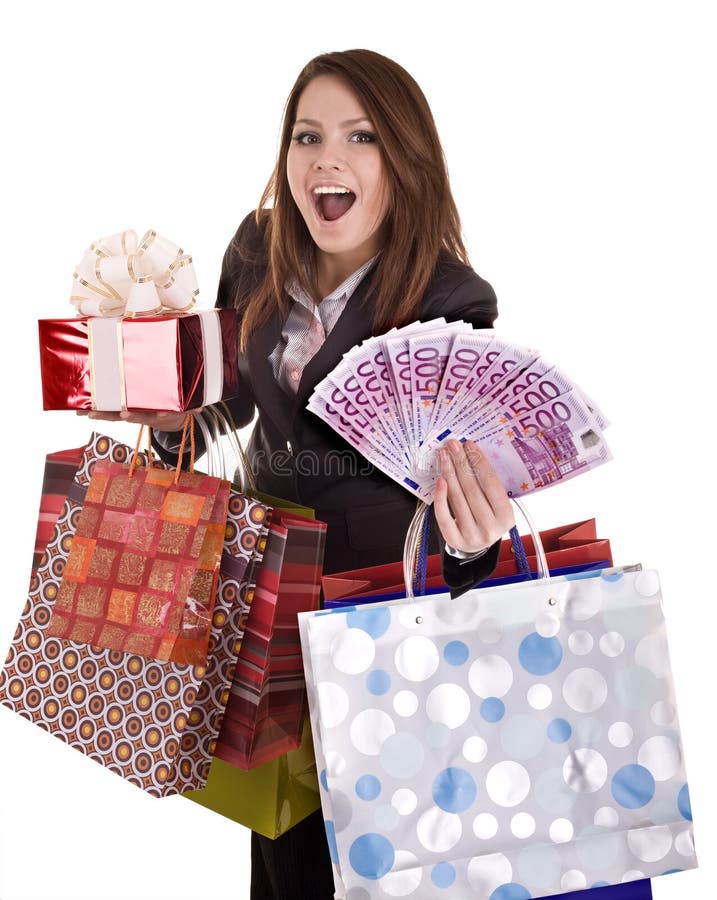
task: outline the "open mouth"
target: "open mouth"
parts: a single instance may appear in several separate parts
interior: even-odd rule
[[[314,189],[313,194],[316,209],[320,218],[325,221],[336,221],[348,212],[357,197],[354,193],[345,188],[333,187],[319,187]]]

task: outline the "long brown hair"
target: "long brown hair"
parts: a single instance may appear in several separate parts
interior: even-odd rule
[[[311,79],[323,74],[341,78],[355,92],[372,123],[383,161],[388,191],[388,205],[382,229],[386,240],[374,273],[370,292],[374,334],[413,320],[442,249],[452,259],[468,264],[467,254],[462,241],[459,216],[450,189],[446,163],[430,107],[418,84],[399,64],[381,54],[363,49],[321,54],[310,61],[300,73],[286,103],[276,164],[256,212],[257,225],[262,229],[267,267],[262,281],[235,298],[235,305],[243,311],[242,346],[251,333],[268,319],[277,306],[285,312],[284,284],[293,276],[311,296],[318,298],[315,245],[290,192],[287,176],[287,156],[299,98]],[[264,209],[273,201],[271,215]]]

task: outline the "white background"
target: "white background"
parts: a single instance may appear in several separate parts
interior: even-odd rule
[[[89,423],[68,412],[42,413],[35,319],[73,314],[67,302],[73,267],[90,241],[125,228],[154,228],[192,253],[205,307],[213,303],[223,250],[242,216],[256,204],[273,165],[282,106],[301,66],[318,52],[364,46],[392,56],[414,75],[429,99],[439,127],[473,265],[498,291],[500,333],[539,348],[597,399],[612,423],[607,437],[616,459],[599,470],[531,498],[530,509],[541,528],[596,515],[601,535],[611,538],[616,561],[660,568],[702,869],[654,882],[657,899],[714,897],[717,830],[714,733],[715,633],[713,401],[716,177],[714,7],[710,2],[411,2],[301,3],[71,2],[5,6],[0,44],[0,75],[3,92],[1,387],[6,415],[2,430],[3,548],[0,656],[9,643],[26,594],[45,452],[86,442]],[[6,900],[242,900],[249,895],[249,831],[180,798],[153,800],[0,706],[0,896]],[[133,439],[134,427],[107,426],[119,439]]]

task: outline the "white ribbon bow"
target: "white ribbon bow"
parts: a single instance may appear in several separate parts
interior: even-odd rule
[[[155,315],[164,311],[185,312],[193,307],[199,291],[191,257],[178,246],[150,229],[139,242],[135,231],[124,231],[98,240],[86,250],[74,273],[74,282],[70,300],[81,316],[120,316],[131,317]]]

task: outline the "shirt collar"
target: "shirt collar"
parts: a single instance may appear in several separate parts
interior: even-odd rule
[[[343,281],[335,290],[321,300],[321,302],[339,300],[343,298],[347,302],[364,277],[372,268],[380,255],[380,252],[363,264]],[[308,309],[313,313],[316,305],[313,300],[302,288],[296,279],[292,278],[285,284],[285,289],[292,299]]]

